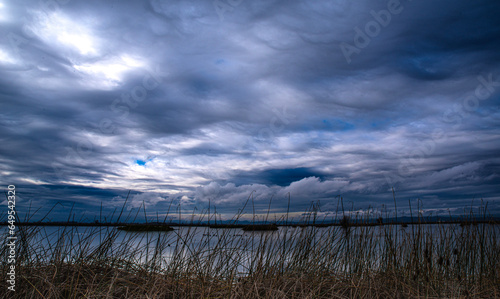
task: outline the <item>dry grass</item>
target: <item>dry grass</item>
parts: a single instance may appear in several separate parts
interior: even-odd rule
[[[273,232],[244,232],[233,229],[216,229],[187,227],[170,232],[120,232],[113,228],[88,227],[83,231],[74,227],[65,227],[53,234],[42,227],[18,227],[18,256],[16,268],[17,282],[15,296],[7,292],[5,280],[0,290],[1,298],[500,298],[500,243],[498,226],[486,224],[474,225],[419,225],[351,226],[346,222],[344,226],[282,228]],[[3,273],[7,272],[5,245],[0,252]]]

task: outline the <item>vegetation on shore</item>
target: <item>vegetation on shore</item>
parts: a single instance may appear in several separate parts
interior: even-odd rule
[[[117,227],[118,230],[128,231],[145,232],[150,231],[148,232],[161,231],[170,231],[175,230],[171,227],[166,225],[158,225],[138,224],[128,224],[126,225]]]
[[[247,231],[235,238],[234,230],[185,227],[169,232],[122,232],[112,227],[62,227],[53,234],[42,227],[30,226],[18,227],[18,249],[16,263],[16,293],[8,293],[5,281],[0,292],[3,298],[439,298],[494,298],[500,296],[500,248],[499,227],[493,224],[461,225],[442,224],[434,225],[411,225],[350,226],[356,220],[346,216],[343,226],[329,226],[283,227],[278,230],[263,232]],[[1,271],[7,272],[7,249],[4,245],[0,251]],[[487,219],[485,208],[478,213],[465,215],[472,222]],[[304,222],[315,223],[316,219],[306,218]]]
[[[242,228],[242,230],[247,231],[274,231],[279,229],[277,225],[275,224],[253,224],[251,225],[247,225]]]

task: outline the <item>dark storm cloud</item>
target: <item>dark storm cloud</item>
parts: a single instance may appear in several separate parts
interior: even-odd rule
[[[261,171],[247,172],[234,175],[232,178],[237,185],[242,185],[255,183],[259,184],[274,185],[285,187],[296,181],[299,181],[305,178],[312,177],[317,177],[323,180],[325,176],[320,172],[314,171],[314,169],[301,167],[303,168],[281,169],[268,169]]]
[[[211,1],[72,1],[2,3],[0,7],[0,143],[0,171],[4,184],[14,183],[25,188],[24,199],[45,207],[58,201],[76,202],[79,208],[94,211],[102,203],[109,212],[124,203],[128,189],[132,190],[129,207],[147,206],[149,210],[164,213],[168,206],[182,204],[184,210],[206,208],[209,200],[227,215],[237,211],[252,192],[257,208],[265,210],[273,197],[273,210],[283,211],[290,193],[294,211],[305,210],[313,200],[321,200],[325,210],[335,210],[339,195],[359,207],[375,207],[392,202],[391,187],[395,186],[402,205],[409,199],[421,198],[427,209],[455,209],[477,197],[490,201],[490,208],[498,210],[499,139],[500,69],[500,20],[495,16],[500,7],[498,1],[347,1],[249,1],[217,7]]]

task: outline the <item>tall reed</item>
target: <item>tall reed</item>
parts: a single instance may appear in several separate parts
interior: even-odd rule
[[[476,213],[468,213],[463,216],[465,225],[443,224],[431,225],[413,224],[406,227],[396,224],[358,226],[354,223],[376,223],[375,219],[352,214],[336,221],[342,225],[323,227],[312,226],[302,227],[282,226],[277,232],[245,232],[239,229],[213,229],[206,227],[180,227],[171,232],[124,232],[111,227],[62,227],[54,228],[22,226],[18,227],[19,244],[16,268],[17,282],[15,294],[7,292],[6,284],[0,290],[3,298],[289,298],[427,298],[456,297],[493,298],[500,296],[500,250],[499,227],[491,224],[469,224],[478,219],[486,219],[486,208]],[[2,271],[7,272],[7,247],[1,246],[0,253]],[[303,220],[303,224],[312,224],[316,221],[314,207]]]

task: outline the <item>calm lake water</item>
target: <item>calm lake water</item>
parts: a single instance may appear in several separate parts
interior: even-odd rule
[[[281,252],[291,257],[297,246],[312,251],[319,248],[342,248],[341,254],[349,254],[350,244],[360,240],[370,241],[362,247],[369,247],[375,251],[380,249],[389,235],[392,242],[403,246],[409,235],[415,234],[420,230],[424,242],[435,242],[437,246],[453,246],[455,240],[464,235],[468,228],[449,224],[447,225],[410,225],[404,228],[399,225],[388,227],[383,226],[365,227],[351,227],[348,232],[340,227],[328,227],[324,228],[310,227],[305,228],[281,227],[277,231],[247,232],[240,229],[214,229],[206,227],[174,227],[174,231],[166,232],[125,232],[112,227],[30,227],[16,228],[18,252],[28,245],[31,254],[36,254],[39,261],[48,262],[55,256],[62,254],[64,259],[70,261],[77,253],[85,252],[86,256],[99,255],[105,248],[107,256],[129,258],[136,262],[145,263],[155,257],[155,252],[160,252],[161,264],[167,266],[171,263],[197,255],[200,259],[214,253],[222,262],[233,262],[238,264],[238,272],[245,273],[257,254],[268,260],[278,259]],[[500,226],[478,225],[474,229],[483,229],[500,236]],[[7,234],[7,227],[2,227],[0,231],[5,240]],[[445,238],[453,240],[444,243]]]

